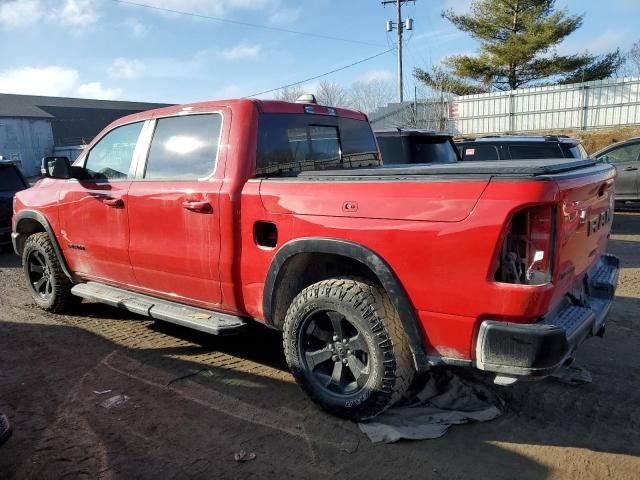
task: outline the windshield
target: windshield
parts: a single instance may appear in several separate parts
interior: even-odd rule
[[[12,167],[0,167],[0,191],[5,192],[15,192],[24,189],[25,187],[24,183],[21,177],[16,168]]]
[[[304,114],[261,114],[259,119],[256,176],[274,176],[295,175],[299,172],[317,170],[363,168],[379,166],[380,160],[375,141],[369,124],[365,121],[324,115]]]

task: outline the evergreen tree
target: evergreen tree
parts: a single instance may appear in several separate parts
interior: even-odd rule
[[[553,83],[567,83],[600,79],[610,77],[623,62],[619,50],[600,56],[587,54],[559,55],[554,48],[582,25],[584,15],[571,15],[564,9],[556,9],[555,0],[473,0],[469,13],[459,14],[449,9],[441,14],[460,30],[469,34],[481,44],[477,55],[456,55],[446,58],[444,64],[452,70],[448,73],[455,81],[449,81],[452,93],[461,94],[516,89],[522,87]],[[417,78],[433,88],[438,82],[434,74],[417,68],[414,74]]]

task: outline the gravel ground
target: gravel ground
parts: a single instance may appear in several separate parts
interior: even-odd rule
[[[218,338],[142,318],[101,305],[84,303],[74,316],[49,315],[35,308],[26,292],[17,257],[10,253],[0,255],[0,411],[6,413],[16,428],[12,437],[0,450],[0,478],[112,478],[444,478],[540,479],[545,478],[637,478],[640,471],[640,334],[636,325],[640,308],[640,213],[619,211],[615,217],[610,251],[621,257],[624,269],[605,339],[592,339],[581,348],[576,361],[591,371],[594,383],[575,388],[550,379],[499,389],[508,402],[507,414],[492,422],[454,427],[443,439],[373,446],[352,423],[320,413],[297,388],[286,370],[278,333],[256,326],[240,337]],[[234,454],[242,450],[257,456],[244,464],[234,461]]]

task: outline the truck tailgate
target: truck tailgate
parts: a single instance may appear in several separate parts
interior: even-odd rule
[[[604,165],[584,170],[580,175],[561,177],[555,180],[559,189],[559,210],[557,220],[557,232],[556,273],[554,277],[558,285],[558,294],[565,294],[575,283],[576,278],[580,277],[605,253],[613,219],[614,197],[614,184],[615,170]]]

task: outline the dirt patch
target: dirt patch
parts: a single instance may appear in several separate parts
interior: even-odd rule
[[[9,416],[15,428],[13,437],[0,449],[1,478],[300,478],[490,478],[495,479],[590,478],[635,478],[640,470],[640,333],[636,325],[640,312],[640,213],[616,213],[610,250],[622,258],[623,266],[620,285],[604,339],[592,339],[583,346],[576,359],[592,373],[593,383],[576,387],[549,380],[499,389],[508,402],[507,414],[493,422],[455,427],[442,439],[424,442],[372,445],[351,423],[320,413],[298,389],[285,368],[279,334],[258,326],[239,337],[219,338],[145,319],[97,304],[83,304],[73,316],[48,315],[34,307],[25,290],[17,258],[10,254],[0,255],[0,410]],[[241,451],[256,458],[240,463],[233,457]],[[117,396],[120,401],[104,402]]]

